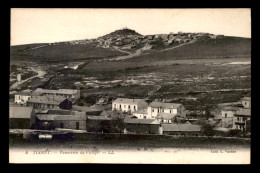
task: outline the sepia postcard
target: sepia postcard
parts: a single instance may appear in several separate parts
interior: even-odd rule
[[[134,9],[50,8],[10,8],[11,16],[9,94],[9,163],[72,163],[137,164],[250,164],[251,146],[251,8],[240,9],[236,8],[230,9],[213,8],[209,9]]]

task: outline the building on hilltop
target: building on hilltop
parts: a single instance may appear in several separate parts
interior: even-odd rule
[[[29,129],[34,127],[35,125],[35,112],[33,108],[31,107],[26,107],[14,106],[10,106],[9,109],[9,129]]]
[[[142,109],[147,108],[148,104],[144,100],[140,99],[134,99],[122,98],[118,98],[112,102],[112,110],[122,111],[123,112],[127,112],[132,114],[134,112],[140,110],[138,109]]]

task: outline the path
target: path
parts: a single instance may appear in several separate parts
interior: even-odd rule
[[[163,50],[157,51],[160,52],[165,51],[178,48],[182,46],[190,44],[196,42],[196,40],[193,40],[193,41],[186,43],[181,44],[177,46],[169,48]]]
[[[42,69],[38,69],[33,67],[31,69],[39,74],[36,75],[21,81],[18,81],[11,86],[10,89],[10,90],[15,89],[20,85],[34,78],[39,77],[39,78],[43,77],[46,73],[47,72],[40,70]]]
[[[145,49],[141,48],[137,50],[136,51],[135,53],[131,53],[120,49],[116,47],[114,47],[116,50],[124,53],[126,53],[129,55],[121,56],[117,56],[119,57],[108,59],[111,60],[122,60],[132,58],[138,56],[143,52],[141,51]],[[173,47],[158,51],[159,52],[165,51],[178,48],[182,46],[190,44],[196,42],[196,40],[186,43],[184,43],[180,45]]]

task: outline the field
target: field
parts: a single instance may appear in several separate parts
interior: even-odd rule
[[[175,49],[173,49],[165,51],[160,51],[152,54],[142,55],[126,60],[129,61],[154,61],[182,59],[212,58],[242,56],[246,56],[251,54],[251,39],[246,38],[227,37],[220,39],[216,39],[200,40],[195,42],[195,43],[182,46]]]
[[[193,109],[206,105],[213,106],[219,103],[228,102],[233,102],[237,101],[242,97],[251,93],[251,58],[223,58],[221,59],[202,59],[190,60],[162,61],[154,62],[149,64],[132,62],[123,62],[127,65],[126,67],[120,62],[115,61],[107,62],[103,61],[86,63],[81,65],[76,70],[70,69],[65,69],[61,66],[52,70],[53,75],[57,71],[60,73],[45,87],[49,88],[72,87],[76,88],[76,82],[80,83],[81,93],[89,95],[93,94],[98,95],[105,95],[113,97],[146,98],[151,100],[156,99],[164,99],[168,101],[179,102],[183,103],[188,108]]]
[[[37,61],[52,62],[69,61],[78,60],[99,59],[108,58],[118,56],[126,55],[127,54],[117,51],[115,51],[111,49],[107,49],[93,46],[94,45],[72,45],[64,43],[61,43],[57,45],[51,45],[45,44],[45,46],[40,48],[34,49],[30,49],[38,46],[42,46],[41,44],[39,45],[31,45],[17,46],[11,47],[10,51],[11,53],[11,60],[16,60]]]

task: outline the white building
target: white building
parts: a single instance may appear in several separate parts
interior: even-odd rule
[[[115,110],[124,112],[128,112],[132,114],[134,112],[140,110],[138,109],[143,109],[147,108],[148,104],[144,100],[140,99],[134,99],[122,98],[118,98],[112,102],[112,110]]]
[[[26,105],[27,101],[33,96],[36,95],[34,93],[30,92],[19,92],[21,93],[16,93],[15,96],[14,102],[18,104],[21,104]]]
[[[244,107],[245,108],[251,108],[251,97],[245,97],[241,99],[242,104]]]
[[[182,104],[174,103],[169,103],[157,102],[153,102],[148,105],[147,114],[147,118],[149,119],[153,119],[157,118],[157,116],[161,113],[167,113],[175,115],[178,114],[183,117],[186,117],[185,110],[184,106]]]
[[[133,116],[137,117],[139,119],[146,119],[147,117],[147,109],[143,109],[133,112]]]

